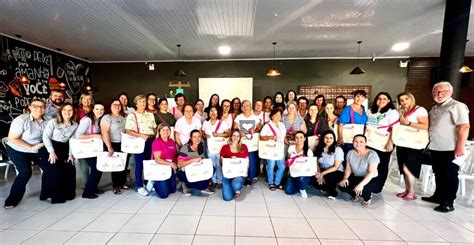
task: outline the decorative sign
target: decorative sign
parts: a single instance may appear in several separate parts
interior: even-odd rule
[[[334,100],[337,96],[342,95],[347,98],[352,98],[352,92],[356,90],[365,90],[367,93],[367,99],[370,99],[372,90],[372,86],[368,85],[354,86],[331,86],[309,85],[298,85],[298,95],[305,96],[310,100],[314,100],[317,95],[322,94],[325,96],[326,100]]]

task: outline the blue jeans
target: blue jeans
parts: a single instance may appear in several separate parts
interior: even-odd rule
[[[86,198],[91,196],[95,194],[96,191],[102,175],[102,172],[97,169],[97,159],[98,158],[95,157],[91,158],[86,158],[84,159],[90,168],[91,170],[90,174],[88,177],[82,197]]]
[[[274,184],[278,185],[280,184],[284,173],[285,167],[285,163],[283,159],[281,160],[268,160],[267,158],[267,172],[268,184]],[[274,174],[275,164],[278,168],[276,175],[274,178]]]
[[[160,198],[166,198],[168,197],[170,193],[175,193],[176,191],[176,176],[173,170],[172,169],[172,174],[170,178],[166,180],[162,181],[154,181],[153,185],[155,190],[157,194]]]
[[[144,152],[139,154],[135,154],[135,160],[136,164],[135,169],[135,180],[137,188],[143,187],[144,186],[143,175],[143,161],[146,160],[150,160],[151,158],[151,148],[154,138],[155,137],[149,137],[145,144]]]
[[[223,199],[226,201],[231,201],[234,197],[234,192],[236,191],[240,191],[242,188],[244,180],[244,177],[236,177],[232,179],[228,179],[224,177],[223,176],[222,189]]]
[[[8,145],[6,145],[6,149],[8,156],[14,164],[16,169],[18,173],[12,185],[9,195],[5,201],[5,206],[17,206],[23,197],[26,190],[26,186],[29,180],[32,175],[32,162],[39,165],[41,169],[45,169],[45,165],[50,163],[47,163],[48,155],[43,155],[41,150],[36,153],[26,153],[15,150]],[[47,189],[45,179],[46,175],[42,175],[42,189]]]
[[[257,167],[259,164],[258,150],[253,152],[249,152],[249,167],[247,179],[251,180],[257,177]]]
[[[212,161],[214,168],[215,171],[213,176],[212,179],[212,183],[216,184],[217,183],[222,183],[223,179],[222,168],[220,164],[220,154],[216,154],[208,153],[208,156]]]
[[[294,178],[289,175],[287,178],[287,180],[285,188],[285,193],[289,195],[292,195],[300,191],[301,190],[305,190],[309,183],[312,177],[298,177]]]

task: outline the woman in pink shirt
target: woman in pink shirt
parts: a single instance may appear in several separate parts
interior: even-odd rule
[[[177,151],[175,142],[170,138],[170,133],[171,131],[168,125],[162,124],[158,124],[158,130],[159,136],[154,141],[152,145],[152,159],[155,160],[156,164],[161,164],[170,166],[173,170],[170,178],[166,180],[160,181],[154,181],[153,185],[155,190],[157,194],[160,198],[167,198],[170,193],[176,193],[176,182],[175,171],[177,167]]]

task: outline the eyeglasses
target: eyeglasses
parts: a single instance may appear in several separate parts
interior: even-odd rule
[[[217,111],[210,111],[210,114],[217,114]]]
[[[113,106],[117,106],[118,107],[122,105],[120,104],[115,103],[111,105]]]
[[[32,105],[30,106],[34,109],[45,109],[45,106],[43,105]]]
[[[436,96],[439,95],[444,95],[450,91],[451,90],[442,90],[440,91],[436,91],[432,92],[432,95]]]

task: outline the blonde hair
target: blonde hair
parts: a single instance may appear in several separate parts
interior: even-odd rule
[[[146,100],[146,99],[145,95],[140,94],[136,96],[135,96],[133,100],[133,102],[136,108],[136,106],[139,100],[143,99]]]
[[[90,94],[83,94],[80,96],[79,103],[79,108],[83,108],[83,104],[82,103],[84,98],[86,97],[90,97],[91,101],[91,108],[93,107],[94,103],[94,99],[92,95]]]
[[[239,141],[237,143],[237,149],[240,153],[242,146],[242,138],[241,133],[239,129],[233,129],[230,134],[230,136],[228,142],[229,145],[232,145],[233,141],[232,140],[232,135],[236,132],[240,133],[239,134]]]
[[[399,106],[399,110],[400,112],[403,116],[407,116],[406,114],[414,108],[415,108],[416,104],[416,100],[414,95],[411,92],[405,91],[397,95],[397,101]],[[409,105],[407,109],[403,109],[400,104],[400,97],[402,96],[406,96],[411,100],[411,104]]]

